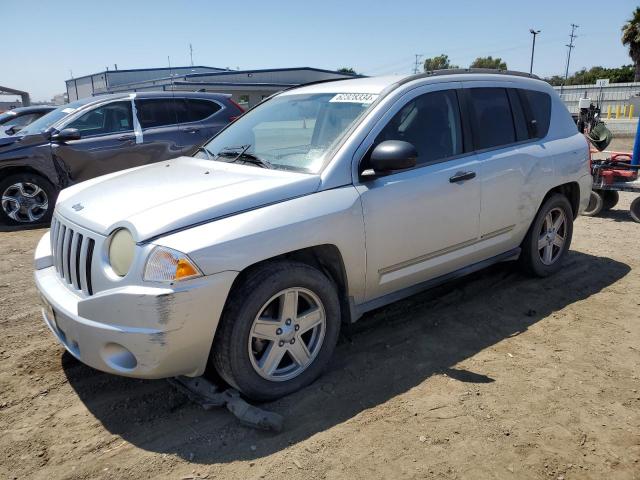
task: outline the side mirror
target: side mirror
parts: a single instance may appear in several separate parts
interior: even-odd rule
[[[15,125],[10,127],[4,132],[8,135],[13,135],[18,132],[21,128],[21,127]]]
[[[388,140],[382,142],[375,147],[370,156],[370,165],[375,173],[388,173],[392,171],[406,169],[415,167],[418,155],[416,148],[411,143],[397,140]]]
[[[66,128],[53,135],[51,139],[57,142],[63,142],[81,139],[81,135],[78,129],[74,128]]]

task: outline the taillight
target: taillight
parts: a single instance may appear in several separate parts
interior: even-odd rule
[[[242,107],[236,102],[231,98],[229,98],[229,101],[239,109],[241,113],[244,113],[245,109]],[[237,116],[234,118],[233,119],[237,118]]]

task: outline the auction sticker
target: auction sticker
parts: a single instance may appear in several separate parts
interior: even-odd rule
[[[329,100],[330,102],[339,103],[353,103],[370,104],[378,98],[379,94],[359,93],[339,93]]]

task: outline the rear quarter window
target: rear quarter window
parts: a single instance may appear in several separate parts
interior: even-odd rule
[[[187,121],[192,122],[203,120],[217,113],[221,108],[219,104],[211,101],[198,99],[186,99],[187,111]]]
[[[517,89],[526,115],[530,138],[542,138],[546,136],[549,129],[551,110],[551,97],[546,93],[538,91],[522,89]]]

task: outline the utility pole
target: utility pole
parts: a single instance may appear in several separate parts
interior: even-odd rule
[[[419,64],[421,59],[423,55],[419,54],[415,54],[415,61],[413,73],[416,74],[418,74],[419,70]]]
[[[565,85],[568,77],[568,75],[570,63],[571,52],[574,47],[574,40],[577,36],[575,35],[575,31],[579,26],[575,24],[571,24],[572,30],[570,36],[570,43],[566,45],[568,48],[568,52],[565,73]]]
[[[191,42],[189,45],[190,59],[190,65],[193,66],[193,50]]]
[[[538,30],[530,29],[530,33],[532,34],[533,38],[531,55],[530,70],[530,74],[532,74],[533,64],[534,59],[535,43],[537,34],[541,33],[541,30]]]

